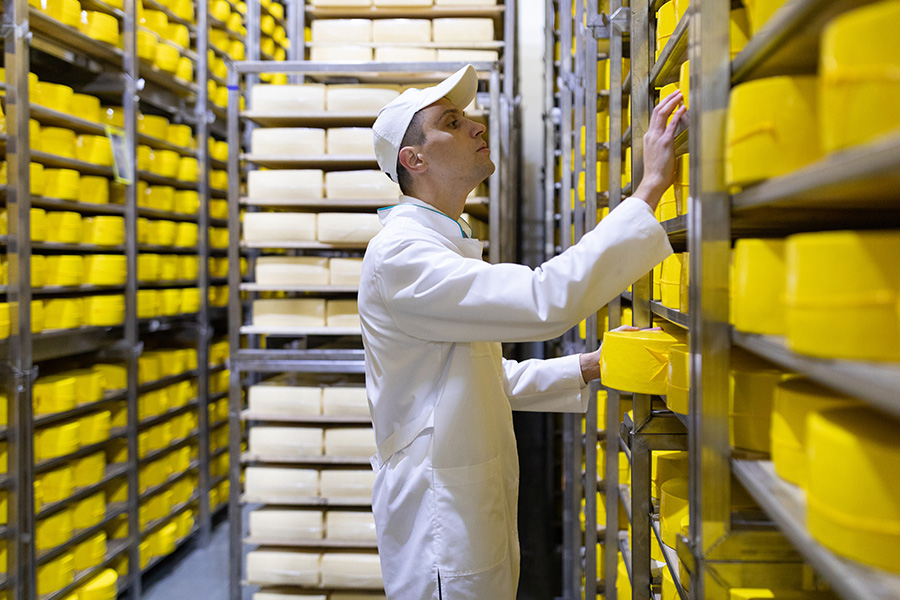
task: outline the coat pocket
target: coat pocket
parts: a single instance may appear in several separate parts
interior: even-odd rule
[[[499,456],[481,464],[450,468],[434,468],[437,529],[436,543],[441,572],[449,576],[474,574],[488,570],[506,559],[508,548],[504,487],[502,482]]]

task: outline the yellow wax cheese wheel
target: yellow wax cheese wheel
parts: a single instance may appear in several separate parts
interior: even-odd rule
[[[819,143],[818,98],[818,80],[811,76],[781,76],[755,80],[735,86],[731,91],[726,130],[726,184],[740,186],[795,171],[820,158],[822,154]]]
[[[837,408],[851,407],[857,405],[857,401],[843,395],[814,384],[802,378],[796,378],[779,383],[775,395],[771,421],[771,454],[776,472],[781,478],[805,488],[808,480],[807,433],[807,420],[812,413]]]
[[[732,322],[738,330],[753,333],[776,335],[783,335],[785,331],[784,312],[785,272],[785,241],[777,239],[741,239],[736,242],[733,255],[732,294]]]
[[[824,545],[841,555],[865,564],[900,574],[900,553],[885,550],[898,547],[900,543],[900,439],[900,422],[868,408],[841,408],[811,414],[807,421],[807,433],[809,464],[809,478],[807,490],[807,525],[811,534]]]
[[[688,514],[689,503],[688,498],[688,480],[684,478],[675,478],[668,481],[661,486],[660,522],[663,541],[667,546],[674,548],[676,544],[676,538],[681,528],[681,522],[684,516]]]
[[[792,375],[769,363],[744,352],[735,349],[732,354],[732,361],[730,375],[730,444],[736,448],[760,452],[768,452],[770,448],[771,415],[774,398],[778,384],[789,379]]]
[[[688,414],[689,408],[689,389],[690,385],[689,372],[690,351],[688,346],[684,344],[677,344],[670,347],[667,376],[666,395],[666,404],[669,409],[680,414]]]
[[[667,368],[670,347],[685,341],[665,331],[620,331],[606,333],[601,350],[601,379],[606,387],[638,393],[662,395],[666,393]]]
[[[794,351],[819,357],[864,360],[900,361],[900,260],[900,231],[838,231],[791,235],[786,242],[786,334],[789,347]],[[874,322],[878,324],[877,334],[873,334],[871,326]]]
[[[894,109],[900,89],[900,78],[896,77],[900,65],[900,45],[893,33],[893,25],[900,21],[900,1],[890,0],[875,3],[840,15],[829,23],[822,35],[819,72],[822,78],[821,95],[821,133],[823,148],[828,152],[876,140],[885,135],[900,130],[900,114]]]

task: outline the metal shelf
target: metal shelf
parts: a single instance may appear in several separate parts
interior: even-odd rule
[[[201,249],[197,246],[166,246],[147,244],[139,244],[138,248],[140,253],[165,253],[184,254],[199,255]]]
[[[251,291],[255,292],[268,291],[301,292],[299,293],[358,293],[359,286],[315,285],[296,285],[284,284],[280,285],[272,284],[242,283],[240,286],[241,291]]]
[[[659,301],[650,301],[650,309],[651,313],[681,327],[687,329],[689,328],[689,315],[663,305]]]
[[[734,474],[756,501],[778,525],[784,534],[804,557],[841,597],[847,600],[896,600],[900,595],[900,576],[871,568],[838,556],[817,542],[810,534],[806,527],[806,499],[803,490],[780,479],[775,473],[773,463],[769,461],[733,460],[732,465]]]
[[[327,415],[279,415],[253,412],[249,410],[243,410],[240,415],[242,420],[249,421],[276,422],[286,422],[300,424],[319,424],[323,425],[332,424],[353,424],[372,425],[371,417],[362,417]]]
[[[240,159],[261,166],[271,168],[327,169],[339,168],[344,169],[377,169],[377,163],[374,155],[312,155],[308,156],[286,155],[267,155],[247,153],[242,153]]]
[[[176,145],[171,143],[166,140],[139,133],[138,136],[138,143],[150,146],[157,149],[168,150],[176,152],[184,156],[193,157],[197,157],[197,152],[195,149]]]
[[[148,82],[156,85],[180,98],[184,98],[189,102],[193,103],[199,90],[197,84],[177,78],[174,74],[161,70],[153,64],[141,59],[139,72],[140,76]]]
[[[175,417],[193,410],[197,410],[199,406],[199,402],[196,398],[185,404],[185,405],[170,409],[160,415],[142,420],[138,425],[139,431],[145,430],[156,425],[166,422]]]
[[[143,539],[163,527],[171,520],[190,508],[192,504],[196,502],[200,497],[198,492],[195,492],[187,501],[176,506],[171,509],[169,514],[165,516],[148,523],[146,527],[140,532],[140,537]],[[143,573],[154,565],[152,560],[146,569],[142,569]]]
[[[114,176],[113,168],[109,166],[100,165],[79,160],[56,155],[47,152],[39,151],[31,151],[31,161],[39,163],[47,167],[56,168],[62,168],[76,170],[83,174],[100,175],[110,177]]]
[[[649,78],[651,88],[660,88],[667,84],[678,81],[680,74],[680,67],[687,59],[688,31],[692,13],[690,9],[680,20],[650,71]]]
[[[377,542],[349,541],[322,539],[299,540],[295,539],[261,538],[248,537],[243,540],[244,545],[259,546],[290,547],[295,548],[309,548],[327,550],[333,549],[348,550],[358,549],[367,550],[377,550]]]
[[[361,329],[353,327],[297,327],[293,328],[287,327],[273,327],[243,326],[239,329],[241,334],[255,334],[284,337],[303,336],[361,336]]]
[[[744,81],[769,76],[787,74],[815,74],[817,70],[820,40],[823,29],[836,15],[871,3],[875,0],[834,0],[827,2],[816,0],[794,0],[783,4],[759,30],[732,62],[731,81],[735,85]]]
[[[243,494],[240,498],[240,502],[244,504],[264,504],[280,506],[313,507],[360,507],[371,508],[371,499],[367,498],[307,497],[286,498],[275,496],[258,496]]]
[[[31,201],[32,206],[48,209],[56,209],[81,212],[87,214],[109,215],[124,216],[125,210],[124,206],[112,204],[96,204],[79,202],[41,196],[32,196]],[[3,186],[5,192],[5,186]]]
[[[34,517],[37,519],[41,519],[49,517],[70,506],[76,502],[80,501],[102,490],[108,483],[117,478],[126,475],[128,471],[127,463],[113,463],[106,466],[104,475],[100,482],[92,485],[76,489],[68,498],[55,502],[44,504]]]
[[[109,245],[109,246],[89,244],[73,244],[50,242],[32,242],[32,250],[55,251],[59,252],[106,253],[124,253],[125,249],[122,245]]]
[[[139,466],[143,466],[190,444],[197,439],[198,435],[197,430],[193,430],[187,437],[172,441],[167,447],[148,452],[143,456],[138,459]]]
[[[123,293],[126,287],[113,285],[109,286],[83,285],[77,285],[75,286],[45,286],[32,288],[32,296],[36,298],[51,296],[64,296],[94,294],[108,292],[116,292]],[[8,286],[0,286],[0,293],[8,293]]]
[[[122,554],[128,550],[130,545],[127,539],[118,540],[115,539],[107,541],[107,551],[102,562],[98,565],[82,571],[75,573],[73,581],[71,584],[55,592],[41,596],[39,596],[39,600],[61,600],[67,598],[83,584],[87,582],[106,569]]]
[[[137,175],[139,180],[145,181],[151,184],[167,186],[182,190],[198,190],[198,182],[194,181],[185,181],[173,178],[166,177],[144,170],[138,170]]]
[[[91,60],[96,60],[113,66],[118,70],[122,69],[124,57],[124,52],[108,44],[97,41],[81,33],[78,29],[64,24],[50,17],[33,7],[29,7],[28,19],[31,30],[36,34],[32,41],[34,46],[53,55],[73,63],[79,63],[77,56],[85,57]]]
[[[199,373],[199,369],[193,369],[177,374],[163,377],[152,381],[139,383],[138,390],[139,394],[166,387],[170,385],[198,377]]]
[[[186,280],[172,280],[150,281],[138,281],[138,289],[158,289],[193,287],[199,287],[199,281],[195,279],[188,279]]]
[[[247,242],[242,240],[240,244],[242,248],[257,248],[264,249],[268,248],[291,249],[322,250],[355,250],[364,251],[367,246],[366,243],[335,244],[310,241],[285,241]]]
[[[389,46],[394,47],[444,49],[498,50],[505,49],[505,42],[494,40],[493,41],[469,42],[391,42]],[[307,42],[305,46],[309,48],[322,47],[341,47],[345,44],[342,42]],[[361,47],[376,48],[386,45],[380,42],[354,42],[353,45]]]
[[[187,26],[192,38],[197,32],[197,25],[192,21],[186,20],[178,16],[165,5],[155,0],[146,0],[143,4],[146,9],[159,11],[165,13],[170,24],[173,23],[179,24]]]
[[[79,328],[54,330],[48,330],[32,335],[33,347],[33,361],[38,362],[95,351],[111,346],[120,341],[122,337],[121,327],[84,326]],[[8,355],[9,340],[0,340],[0,356]]]
[[[106,507],[106,512],[102,520],[98,523],[87,528],[78,530],[68,541],[54,548],[36,554],[35,563],[38,566],[45,564],[95,535],[101,531],[119,516],[127,512],[126,502],[109,504]]]
[[[883,228],[900,225],[900,135],[893,135],[869,144],[839,152],[794,173],[769,180],[748,188],[732,197],[732,211],[736,227],[743,231],[760,229],[765,232],[820,229],[824,226],[847,228],[862,226]]]
[[[258,125],[266,127],[311,126],[324,127],[371,126],[377,118],[377,112],[342,112],[312,111],[286,111],[282,112],[246,110],[241,112],[241,117]]]
[[[364,466],[370,465],[370,460],[366,457],[353,457],[331,456],[322,455],[316,456],[303,456],[297,455],[293,456],[265,455],[250,453],[248,452],[241,455],[241,462],[244,464],[257,463],[271,463],[305,465],[341,465]]]
[[[85,404],[79,405],[75,408],[70,410],[54,413],[35,415],[33,419],[33,426],[37,428],[51,425],[95,412],[103,409],[115,402],[126,400],[126,390],[112,390],[104,393],[104,397],[99,400]]]
[[[488,6],[472,6],[458,7],[430,6],[426,8],[420,7],[324,7],[306,6],[306,15],[313,18],[420,18],[467,17],[490,17],[498,20],[502,18],[505,10],[505,5],[500,4]]]
[[[682,600],[689,600],[688,592],[684,588],[680,580],[679,564],[679,560],[675,549],[668,546],[663,542],[660,525],[658,517],[651,517],[651,527],[665,559],[666,566],[675,584],[678,596]]]
[[[880,363],[817,358],[798,354],[789,350],[783,337],[750,334],[732,330],[732,339],[735,344],[785,368],[802,374],[817,382],[869,403],[882,410],[900,417],[900,366],[896,363]]]
[[[126,437],[125,428],[114,428],[110,430],[110,437],[103,441],[85,446],[76,451],[63,456],[46,459],[40,461],[35,464],[34,469],[34,473],[41,473],[64,465],[72,460],[84,457],[99,451],[103,451],[110,443],[119,439]]]
[[[82,133],[104,136],[106,135],[106,130],[104,124],[97,122],[91,121],[66,113],[62,112],[37,104],[31,103],[30,106],[31,117],[39,122],[44,127],[48,126],[63,127]]]
[[[164,211],[147,207],[138,207],[138,215],[141,217],[166,220],[197,223],[199,219],[198,215],[194,214],[182,213],[168,211]]]
[[[232,369],[244,371],[265,372],[298,372],[321,373],[365,373],[364,353],[362,349],[330,350],[299,350],[295,349],[277,350],[265,350],[241,349],[231,360]]]
[[[147,489],[138,496],[141,503],[161,493],[170,487],[175,483],[185,478],[198,469],[199,465],[199,461],[191,461],[191,462],[186,470],[170,475],[165,482]]]

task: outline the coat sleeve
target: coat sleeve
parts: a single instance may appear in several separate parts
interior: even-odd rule
[[[605,304],[650,270],[672,252],[666,233],[656,220],[646,203],[636,197],[622,203],[576,244],[535,269],[522,265],[506,263],[493,265],[478,259],[463,257],[438,242],[425,239],[406,239],[384,247],[372,277],[397,325],[405,334],[418,339],[445,342],[499,341],[504,342],[537,341],[557,337]]]
[[[583,380],[578,354],[558,358],[543,360],[533,359],[520,362],[503,359],[504,385],[507,397],[513,410],[528,411],[563,412],[586,412],[590,398],[589,387]]]

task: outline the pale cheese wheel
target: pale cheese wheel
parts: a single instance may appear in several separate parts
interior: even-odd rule
[[[373,553],[323,553],[321,560],[321,578],[323,587],[362,589],[381,589],[383,585],[379,555]]]
[[[341,511],[328,511],[325,517],[326,539],[338,541],[371,542],[376,542],[376,532],[373,512]]]
[[[370,416],[366,387],[352,387],[332,386],[323,388],[322,393],[322,414],[332,416],[343,416],[366,417]]]
[[[373,24],[371,20],[365,19],[316,19],[311,22],[311,35],[313,43],[325,42],[330,43],[346,43],[349,39],[356,43],[371,42],[373,38]]]
[[[251,87],[250,107],[255,111],[272,112],[296,111],[307,112],[325,111],[325,102],[326,86],[322,84],[295,84],[281,85],[257,84]]]
[[[431,48],[408,46],[377,46],[374,51],[374,60],[381,62],[432,62],[436,60],[436,54],[435,49]]]
[[[382,199],[396,201],[400,195],[400,188],[383,173],[376,170],[358,170],[354,171],[331,171],[324,176],[326,195],[327,199]]]
[[[331,456],[363,457],[368,458],[375,454],[377,450],[375,442],[374,431],[371,427],[354,427],[352,428],[332,428],[325,431],[324,439],[326,455]]]
[[[433,40],[437,43],[480,42],[494,41],[494,21],[490,18],[435,18],[433,22]]]
[[[248,196],[252,198],[285,199],[322,199],[324,189],[324,172],[320,170],[255,170],[248,173],[247,184]]]
[[[264,382],[251,386],[248,390],[248,407],[250,411],[264,414],[297,416],[306,415],[317,415],[321,413],[322,388],[318,387],[293,386],[287,385],[280,381],[274,382]]]
[[[252,596],[252,600],[330,600],[326,595],[293,594],[287,593],[265,592],[257,592]],[[368,596],[366,600],[371,600]]]
[[[376,113],[383,107],[399,95],[399,89],[395,86],[370,86],[350,84],[344,85],[328,85],[325,94],[326,109],[331,112],[369,112]]]
[[[433,5],[433,0],[373,0],[374,6],[379,7],[428,7]]]
[[[440,62],[495,62],[499,60],[499,53],[495,50],[472,50],[450,49],[438,49],[436,60]]]
[[[330,594],[328,600],[386,600],[386,596],[382,594],[351,592],[335,592]]]
[[[265,467],[246,467],[245,472],[245,487],[247,496],[287,499],[314,497],[319,496],[319,474],[317,470],[306,469]]]
[[[254,300],[252,305],[253,315],[252,322],[254,326],[265,327],[325,327],[325,300],[310,298],[290,298],[288,299],[268,299]]]
[[[250,429],[249,436],[249,450],[251,454],[277,456],[320,456],[323,451],[323,430],[318,427],[279,427],[255,426]]]
[[[359,286],[361,278],[362,259],[356,258],[332,258],[329,263],[330,279],[330,284],[334,286],[344,286],[348,285],[353,286]]]
[[[372,41],[376,43],[427,43],[432,41],[432,28],[431,21],[427,19],[378,19],[372,22]]]
[[[315,586],[319,585],[319,567],[320,557],[318,553],[290,551],[255,550],[248,553],[246,567],[248,581],[255,584],[268,585],[284,585]]]
[[[333,498],[358,498],[371,499],[375,478],[375,471],[370,470],[325,470],[321,472],[320,487],[322,497]]]
[[[310,52],[310,57],[313,62],[360,62],[372,60],[372,48],[364,46],[345,45],[319,45],[311,47]]]
[[[315,241],[317,234],[317,217],[315,213],[261,212],[245,213],[243,225],[243,239],[248,242],[288,242]]]
[[[383,228],[377,214],[365,213],[318,213],[318,219],[317,240],[323,243],[340,244],[366,244]]]
[[[307,156],[317,156],[325,153],[325,130],[318,128],[274,128],[255,128],[251,134],[251,152],[255,154]]]
[[[492,6],[497,4],[497,0],[434,0],[435,6]]]
[[[315,6],[330,7],[364,7],[371,6],[371,0],[312,0],[311,4]]]
[[[350,299],[346,300],[328,300],[326,304],[326,327],[347,327],[360,328],[360,320],[358,312],[358,305],[356,299]]]
[[[328,258],[309,256],[298,257],[292,256],[264,256],[256,259],[256,283],[266,285],[328,285],[331,278],[331,272]]]
[[[324,534],[322,512],[315,510],[294,510],[260,509],[251,512],[249,516],[249,525],[250,535],[255,538],[270,539],[316,540],[322,538]]]
[[[327,141],[326,148],[326,153],[334,155],[374,155],[373,132],[372,128],[358,127],[347,127],[345,128],[328,128],[326,137]]]

